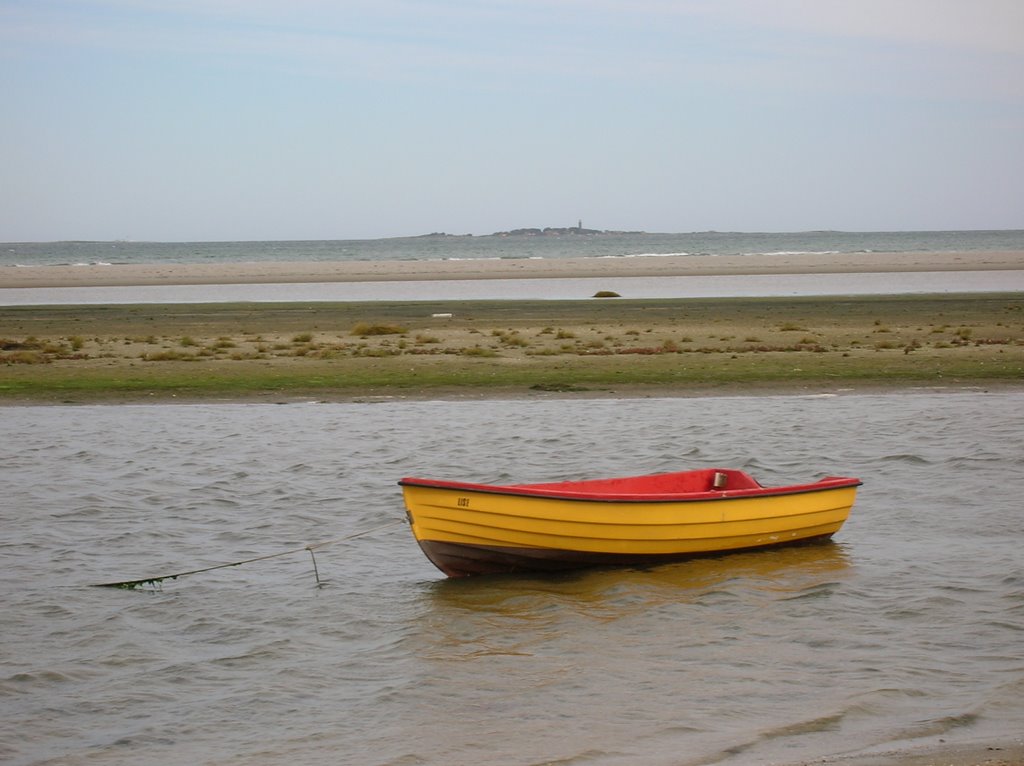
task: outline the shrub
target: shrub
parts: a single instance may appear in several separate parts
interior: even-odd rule
[[[19,350],[6,353],[0,354],[0,362],[7,364],[45,364],[50,362],[50,359],[44,354],[36,350]]]
[[[461,349],[460,353],[465,356],[482,357],[493,357],[497,356],[497,352],[492,349],[479,346],[474,346]]]
[[[502,343],[508,346],[525,347],[529,345],[529,341],[518,333],[511,333],[513,334],[506,335],[502,337]]]
[[[352,328],[351,334],[359,336],[374,336],[379,335],[402,334],[408,332],[408,328],[399,325],[359,323]]]
[[[142,356],[143,361],[194,361],[198,358],[195,354],[187,353],[175,350],[165,350],[163,351],[148,353]]]

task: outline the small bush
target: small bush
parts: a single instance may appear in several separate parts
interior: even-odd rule
[[[35,350],[19,350],[6,353],[0,354],[0,362],[7,364],[25,364],[29,365],[50,363],[50,359],[46,355],[39,351]]]
[[[174,350],[164,350],[164,351],[148,353],[142,356],[143,361],[194,361],[198,359],[197,355]]]
[[[527,351],[527,354],[531,356],[558,356],[564,353],[562,350],[546,348]]]
[[[397,334],[403,334],[408,332],[408,328],[399,325],[359,323],[352,328],[351,334],[364,337],[369,336],[373,336]]]
[[[493,357],[497,356],[497,352],[492,349],[479,346],[474,346],[461,349],[461,355],[475,357]]]
[[[606,290],[602,290],[597,292],[592,296],[595,298],[618,298],[622,296],[616,292]]]

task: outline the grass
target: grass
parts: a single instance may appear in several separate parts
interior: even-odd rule
[[[778,387],[1024,383],[1024,294],[977,295],[670,300],[441,302],[0,307],[0,401],[138,401],[152,398],[349,397],[369,394],[428,395],[433,392],[652,390],[677,392]]]

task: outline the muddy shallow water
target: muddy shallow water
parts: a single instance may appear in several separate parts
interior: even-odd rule
[[[13,764],[276,764],[288,759],[305,764],[611,764],[784,763],[864,749],[1011,737],[1024,715],[1024,557],[1020,490],[1024,485],[1024,394],[976,392],[872,395],[260,405],[182,405],[0,408],[0,463],[4,480],[0,580],[0,760]],[[743,467],[765,484],[801,482],[825,475],[853,475],[865,480],[849,522],[830,544],[701,560],[647,569],[596,570],[560,576],[447,580],[423,558],[404,523],[398,477],[419,474],[479,481],[540,481],[664,471],[707,466]],[[299,552],[165,582],[160,590],[128,591],[89,587],[93,583],[173,573],[295,549]],[[306,546],[394,522],[393,526],[317,549],[318,588]]]

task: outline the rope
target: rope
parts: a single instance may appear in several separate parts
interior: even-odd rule
[[[165,580],[172,580],[187,576],[251,563],[308,551],[313,559],[314,571],[318,587],[321,583],[313,550],[364,536],[405,522],[405,519],[399,519],[380,526],[342,537],[307,545],[302,547],[228,563],[221,564],[170,574],[139,579],[104,583],[95,583],[94,586],[128,589],[133,589],[146,585],[157,586]]]

